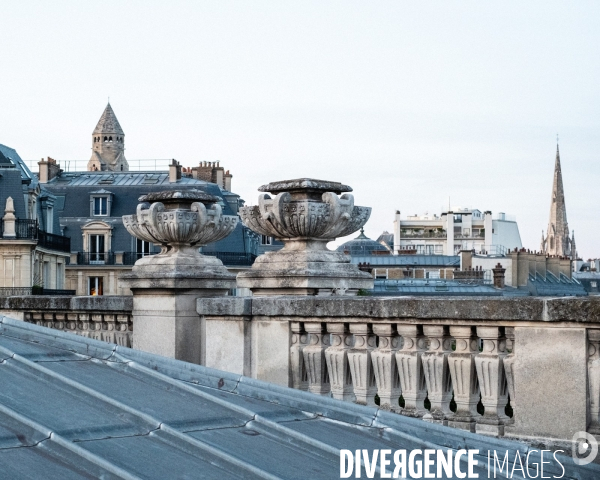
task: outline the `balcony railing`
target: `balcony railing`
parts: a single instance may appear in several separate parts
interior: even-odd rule
[[[257,257],[258,256],[251,253],[224,252],[223,252],[201,252],[205,255],[212,256],[216,257],[222,261],[224,265],[229,266],[251,266],[254,262]]]
[[[23,219],[17,219],[15,222],[16,239],[31,239],[33,240],[38,239],[38,232],[39,230],[37,220]]]
[[[64,252],[70,252],[70,239],[71,238],[46,232],[40,229],[37,220],[25,219],[15,219],[15,229],[16,239],[21,239],[38,240],[38,245],[41,247]],[[4,234],[4,222],[2,222],[2,237]]]
[[[70,252],[70,238],[64,236],[53,234],[38,230],[38,245],[49,249],[56,250],[64,252]]]
[[[422,231],[412,231],[406,230],[408,231],[401,231],[401,237],[420,238],[446,238],[447,236],[446,231],[434,231],[430,232]]]
[[[99,253],[89,252],[78,252],[77,257],[77,265],[115,265],[115,257],[114,253],[110,252],[103,252]]]

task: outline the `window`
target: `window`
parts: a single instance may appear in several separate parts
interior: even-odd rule
[[[57,275],[56,282],[56,288],[59,289],[64,289],[64,280],[65,276],[64,263],[57,263],[57,267],[56,274]]]
[[[103,277],[88,277],[88,295],[95,296],[99,296],[103,295]]]
[[[48,261],[44,261],[43,264],[43,273],[42,286],[47,287],[45,288],[50,288],[50,264]]]
[[[95,197],[93,204],[93,215],[98,216],[108,216],[108,197]]]
[[[597,288],[597,282],[595,281],[591,281],[590,284],[591,288]]]
[[[149,242],[138,239],[136,239],[136,253],[137,259],[151,254],[151,243]]]
[[[375,278],[378,279],[387,279],[388,277],[388,270],[386,269],[375,269]]]
[[[89,260],[90,264],[103,264],[105,261],[105,235],[99,235],[93,234],[89,236]]]
[[[272,238],[271,236],[261,235],[261,245],[272,245]]]

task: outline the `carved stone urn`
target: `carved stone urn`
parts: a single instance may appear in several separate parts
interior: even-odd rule
[[[161,246],[161,253],[144,257],[137,261],[130,272],[122,274],[120,280],[133,291],[133,348],[194,363],[200,363],[202,359],[201,344],[202,327],[196,309],[196,299],[200,297],[227,295],[228,290],[236,287],[235,279],[218,258],[199,254],[199,247],[224,238],[234,230],[238,221],[238,216],[223,215],[218,198],[197,190],[182,191],[165,191],[141,196],[136,214],[123,216],[123,222],[128,231],[135,237]]]
[[[355,295],[359,289],[372,289],[374,282],[370,274],[361,271],[351,263],[347,255],[329,250],[326,244],[338,237],[346,236],[360,229],[369,220],[371,208],[355,206],[353,196],[344,192],[351,192],[352,188],[342,183],[305,178],[271,183],[260,187],[259,191],[274,194],[273,198],[267,194],[259,195],[258,206],[242,207],[239,213],[244,224],[259,234],[273,237],[283,242],[284,246],[281,250],[267,253],[258,257],[250,270],[238,274],[238,286],[250,288],[255,295],[333,295]]]
[[[206,256],[199,253],[199,247],[222,239],[229,235],[236,227],[238,220],[237,216],[224,215],[216,197],[197,190],[186,191],[164,191],[140,196],[136,214],[122,217],[125,228],[135,237],[161,246],[161,252],[156,255],[142,257],[135,264],[131,273],[121,276],[133,288],[140,283],[134,280],[142,280],[145,285],[182,286],[197,288],[207,288],[225,291],[235,287],[235,280],[233,275],[229,273],[220,260],[212,256]]]

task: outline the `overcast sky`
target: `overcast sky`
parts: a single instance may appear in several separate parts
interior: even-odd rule
[[[23,158],[90,159],[91,134],[109,98],[126,135],[127,159],[176,158],[188,167],[204,160],[217,160],[233,173],[233,190],[255,204],[258,186],[271,181],[305,176],[344,182],[354,188],[356,204],[374,208],[365,232],[372,238],[391,228],[396,209],[403,215],[439,211],[449,204],[516,215],[525,248],[539,249],[542,228],[547,228],[557,132],[559,136],[568,219],[582,257],[599,257],[600,103],[600,1],[573,2],[387,1],[165,1],[39,2],[3,1],[0,5],[0,142],[16,149]]]

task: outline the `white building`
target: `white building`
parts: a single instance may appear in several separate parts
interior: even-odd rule
[[[503,213],[493,216],[490,211],[482,212],[476,209],[455,207],[438,215],[434,214],[410,215],[403,220],[399,211],[395,214],[393,238],[393,246],[389,245],[394,254],[404,254],[411,253],[422,254],[455,255],[461,250],[473,250],[477,252],[504,253],[508,250],[522,247],[518,226],[515,219]]]

